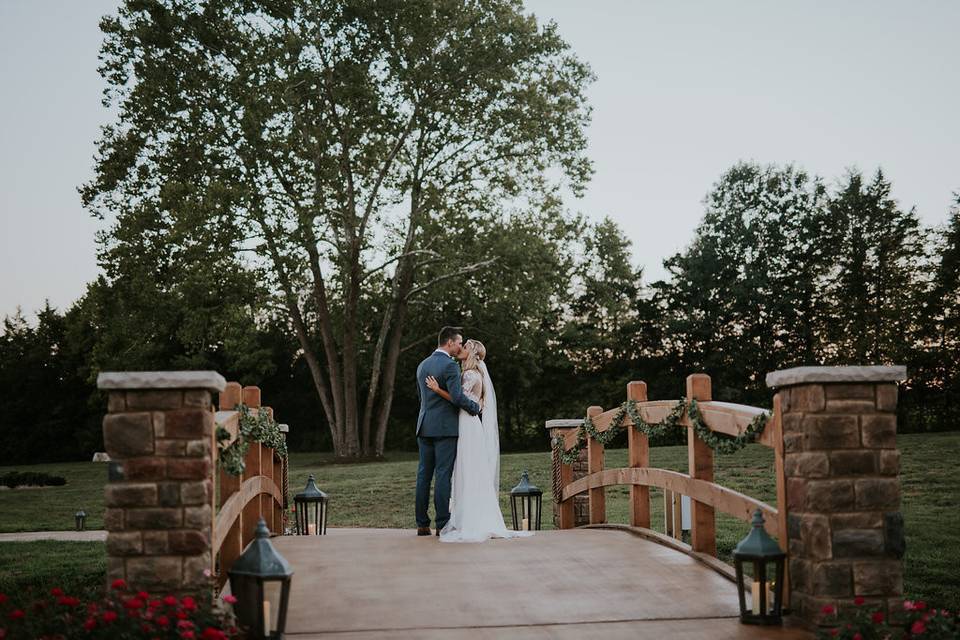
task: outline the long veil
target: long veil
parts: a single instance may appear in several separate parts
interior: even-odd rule
[[[481,359],[478,363],[478,368],[483,376],[483,391],[482,424],[489,462],[493,471],[494,486],[497,495],[499,495],[500,473],[499,426],[498,421],[496,396],[491,378],[485,362]]]

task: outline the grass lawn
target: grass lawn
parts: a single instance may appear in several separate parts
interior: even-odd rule
[[[955,471],[960,455],[960,432],[900,435],[897,442],[902,454],[903,511],[906,524],[907,546],[905,588],[908,594],[951,609],[960,608],[960,587],[955,575],[960,563],[960,477]],[[334,526],[413,528],[416,453],[391,453],[387,462],[351,465],[331,464],[329,454],[297,453],[291,454],[291,493],[299,492],[310,472],[316,474],[319,486],[331,496],[329,523]],[[87,511],[89,528],[101,528],[106,464],[82,463],[0,467],[0,474],[13,469],[53,472],[68,478],[65,487],[0,491],[0,532],[73,528],[73,513],[81,507]],[[32,543],[0,543],[0,588],[9,590],[18,583],[44,585],[57,576],[80,584],[103,581],[103,545],[98,543]],[[735,455],[715,457],[717,482],[772,503],[775,498],[772,451],[753,444]],[[532,482],[544,489],[546,496],[544,507],[545,526],[550,527],[550,453],[504,454],[501,463],[501,504],[509,519],[508,491],[528,468]],[[734,545],[747,532],[745,523],[718,514],[717,530],[719,554],[727,559]],[[672,470],[686,471],[686,447],[659,447],[651,450],[651,464]],[[607,490],[607,513],[609,522],[628,523],[628,487],[614,487]],[[654,526],[663,530],[662,497],[655,489],[651,499]],[[626,450],[609,450],[606,461],[607,468],[626,466]]]

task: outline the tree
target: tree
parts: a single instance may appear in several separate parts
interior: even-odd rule
[[[419,328],[404,344],[400,370],[412,372],[420,360],[434,348],[436,328],[446,322],[462,327],[465,338],[480,339],[487,348],[487,359],[495,385],[502,430],[501,443],[505,449],[543,442],[543,412],[555,410],[550,404],[557,394],[551,393],[550,372],[567,361],[555,346],[561,327],[563,305],[567,295],[581,220],[563,214],[556,203],[543,203],[497,219],[485,218],[462,229],[456,242],[438,246],[443,263],[459,259],[474,263],[495,256],[497,260],[483,271],[438,283],[411,310],[411,325]],[[418,403],[412,380],[407,373],[399,387],[395,420],[404,427],[391,444],[412,445]],[[423,277],[430,279],[429,266]]]
[[[739,163],[724,174],[705,198],[706,211],[689,249],[664,261],[672,280],[654,285],[667,317],[665,341],[681,371],[705,370],[714,375],[715,394],[722,398],[758,401],[767,394],[763,380],[766,372],[795,364],[811,364],[820,356],[819,321],[824,306],[819,293],[829,257],[824,229],[827,213],[827,196],[821,180],[793,167],[762,166],[755,163]]]
[[[829,292],[831,312],[828,324],[831,359],[840,364],[879,364],[903,362],[908,357],[916,336],[919,293],[923,288],[922,275],[926,270],[925,251],[925,235],[914,210],[902,210],[891,196],[891,184],[879,169],[867,185],[859,172],[852,171],[831,201],[829,228],[835,243],[830,257],[834,266],[830,275]]]
[[[911,430],[955,429],[954,408],[960,400],[960,192],[958,192],[950,209],[947,222],[932,234],[930,280],[927,287],[922,291],[915,307],[920,325],[917,338],[912,345],[908,367],[911,380],[910,409],[907,416]]]
[[[553,192],[563,180],[578,193],[590,174],[584,131],[590,115],[582,92],[592,76],[550,24],[542,27],[513,0],[441,1],[378,0],[184,3],[173,0],[127,0],[116,15],[103,21],[102,73],[109,84],[105,99],[118,107],[118,116],[99,141],[96,177],[81,190],[86,204],[96,215],[116,217],[116,223],[102,241],[105,258],[126,250],[130,239],[147,233],[173,244],[172,261],[190,261],[200,246],[215,246],[241,268],[263,275],[266,291],[288,317],[309,369],[338,457],[383,452],[397,369],[411,303],[434,285],[484,269],[491,261],[451,264],[442,274],[423,276],[437,258],[436,244],[465,222],[498,212],[507,201],[535,200]],[[386,294],[377,325],[364,328],[361,310]]]
[[[101,447],[101,425],[104,403],[95,393],[91,379],[88,354],[92,343],[92,333],[78,304],[62,314],[47,303],[36,315],[36,323],[31,323],[18,311],[14,316],[4,318],[0,346],[0,384],[4,390],[4,410],[0,415],[0,447],[9,461],[36,462],[87,459]]]

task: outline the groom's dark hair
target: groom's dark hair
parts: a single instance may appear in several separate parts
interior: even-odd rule
[[[445,326],[440,331],[438,337],[438,347],[442,347],[457,336],[461,335],[461,329],[457,327]]]

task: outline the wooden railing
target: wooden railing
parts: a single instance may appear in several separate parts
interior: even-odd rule
[[[779,396],[775,396],[772,413],[756,441],[774,450],[777,507],[714,483],[714,452],[695,432],[685,411],[677,424],[688,429],[688,473],[650,467],[648,436],[636,429],[628,415],[623,425],[628,427],[628,468],[604,469],[604,445],[588,435],[586,443],[588,474],[574,481],[572,465],[559,461],[559,528],[574,528],[574,496],[587,492],[589,496],[589,524],[606,523],[605,486],[630,485],[629,513],[631,526],[650,530],[650,486],[664,490],[667,509],[667,530],[678,537],[680,526],[673,526],[669,510],[676,502],[674,496],[689,496],[691,503],[691,548],[694,553],[716,557],[715,510],[749,522],[754,510],[759,508],[764,514],[767,531],[778,539],[780,545],[786,552],[786,498]],[[712,401],[710,376],[695,373],[686,379],[686,400],[696,400],[702,421],[711,431],[734,436],[742,434],[756,417],[767,412],[756,407]],[[627,399],[636,402],[640,416],[648,423],[661,422],[677,405],[677,400],[649,401],[645,382],[630,382],[627,389]],[[618,409],[606,410],[593,406],[586,411],[597,432],[602,433],[610,428]],[[578,428],[568,427],[557,430],[564,451],[578,443]]]
[[[212,547],[216,562],[219,585],[223,586],[229,569],[253,538],[256,524],[260,518],[264,518],[271,533],[283,535],[285,527],[286,492],[288,472],[287,460],[259,442],[252,442],[246,454],[244,471],[238,476],[232,475],[221,469],[217,474],[217,508],[213,521]],[[229,442],[233,442],[238,436],[240,415],[236,408],[241,402],[253,411],[261,409],[260,388],[251,386],[243,387],[237,382],[229,382],[220,394],[215,420],[218,426],[225,428],[230,434]],[[273,410],[266,406],[271,415]],[[216,445],[213,450],[216,457]]]

